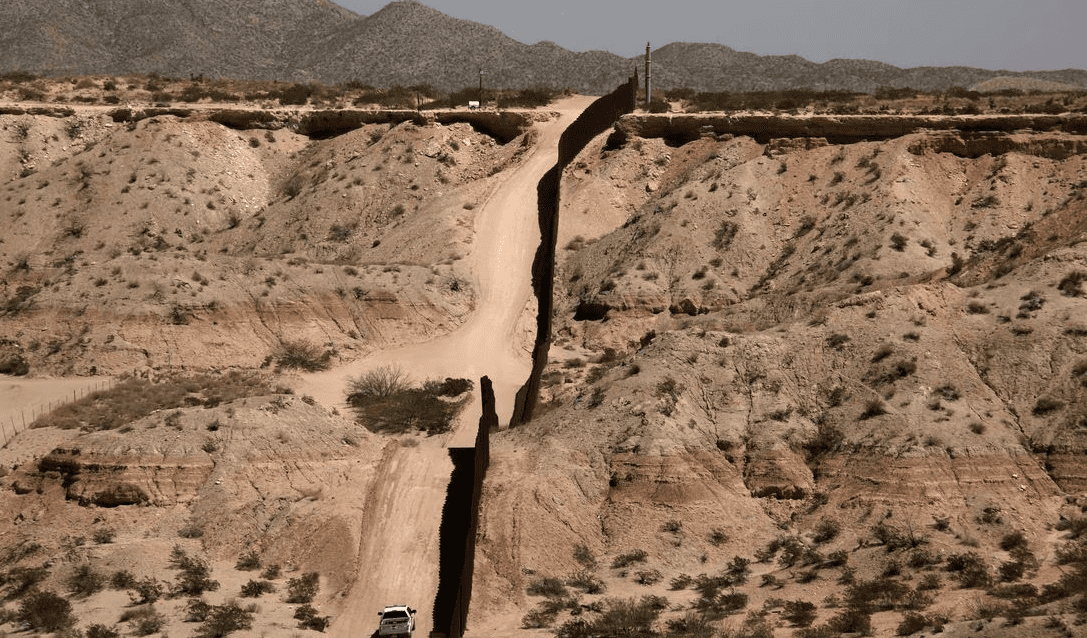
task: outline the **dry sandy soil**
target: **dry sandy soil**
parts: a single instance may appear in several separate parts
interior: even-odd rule
[[[1056,560],[1087,500],[1087,315],[1077,273],[1087,273],[1087,139],[1074,132],[1024,130],[976,135],[933,130],[842,145],[816,137],[758,140],[708,131],[690,143],[639,133],[637,118],[592,143],[564,173],[554,336],[540,414],[531,424],[494,434],[477,551],[468,636],[547,635],[568,620],[599,621],[614,599],[662,597],[658,632],[702,636],[677,624],[697,607],[721,635],[796,635],[783,602],[813,602],[819,626],[839,614],[854,582],[898,583],[898,600],[881,601],[870,616],[874,635],[892,635],[910,611],[948,636],[1074,635],[1082,616],[1075,595],[1045,603],[966,583],[947,558],[974,552],[997,584],[1004,564],[1023,564],[1017,583],[1052,584],[1071,568]],[[425,632],[437,577],[436,530],[450,466],[446,446],[467,444],[474,434],[474,402],[452,435],[377,435],[347,416],[344,379],[393,361],[416,379],[488,375],[497,382],[500,418],[508,418],[511,392],[527,375],[534,305],[526,278],[536,240],[535,183],[553,162],[557,134],[591,99],[577,96],[548,106],[530,132],[504,145],[467,125],[370,125],[329,139],[311,139],[286,130],[234,130],[197,118],[156,117],[130,125],[90,111],[70,118],[5,114],[0,160],[3,208],[1,355],[26,361],[33,377],[78,375],[273,368],[277,344],[302,338],[329,355],[330,370],[277,376],[294,394],[265,394],[214,406],[163,411],[98,433],[44,428],[22,432],[0,451],[0,570],[49,565],[44,587],[67,593],[69,575],[80,565],[173,581],[167,558],[175,543],[209,560],[222,587],[205,595],[212,605],[232,599],[255,573],[234,568],[247,549],[285,571],[242,636],[303,634],[284,599],[285,580],[313,570],[322,578],[316,605],[336,636],[370,633],[381,604],[415,605]],[[751,560],[747,577],[717,591],[747,596],[737,609],[700,604],[690,581],[728,573],[738,557]],[[129,597],[110,589],[73,600],[80,626],[117,623]],[[51,383],[59,398],[72,388],[37,379],[4,378],[0,400],[9,412]],[[185,599],[157,602],[171,636],[194,634],[198,625],[182,622]],[[598,579],[600,592],[566,583],[564,595],[530,594],[547,577],[583,584]],[[1017,600],[1034,610],[1020,623],[1009,622]],[[141,504],[102,505],[140,489]],[[104,528],[118,531],[112,543],[90,542]],[[1005,540],[1018,532],[1030,558]],[[645,558],[615,567],[637,549]],[[178,536],[196,524],[202,537]]]

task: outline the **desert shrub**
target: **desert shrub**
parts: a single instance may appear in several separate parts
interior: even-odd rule
[[[904,251],[904,249],[908,242],[907,238],[899,233],[896,232],[892,234],[890,239],[891,243],[891,247],[895,250],[900,252]]]
[[[410,382],[408,376],[396,365],[384,365],[371,370],[354,379],[348,379],[348,402],[371,399],[387,398],[395,394],[404,392],[410,388]]]
[[[253,612],[239,606],[234,601],[218,606],[212,606],[209,610],[206,618],[196,634],[197,638],[221,638],[235,631],[250,629],[253,621]]]
[[[261,574],[261,578],[267,580],[275,580],[281,577],[281,566],[278,564],[273,564],[266,567]]]
[[[1078,517],[1074,518],[1062,518],[1056,525],[1057,531],[1069,531],[1069,538],[1076,539],[1087,533],[1087,517]]]
[[[129,589],[135,586],[137,581],[134,575],[129,570],[118,570],[111,575],[109,581],[109,585],[112,589],[119,590],[124,590]]]
[[[280,368],[289,369],[298,369],[308,371],[315,371],[324,370],[330,368],[331,353],[304,339],[282,341],[272,353],[272,357]]]
[[[722,613],[729,614],[733,614],[743,610],[747,606],[749,597],[746,593],[741,592],[731,591],[731,592],[720,594],[715,602],[718,610]]]
[[[803,444],[805,450],[810,461],[811,460],[821,455],[836,451],[844,441],[844,435],[842,431],[834,426],[825,422],[818,423],[816,436]]]
[[[671,519],[666,521],[661,525],[660,530],[663,532],[676,533],[680,533],[682,530],[682,522],[676,519]]]
[[[605,608],[597,620],[591,622],[591,635],[626,636],[650,636],[654,634],[653,626],[658,618],[662,609],[656,597],[646,596],[638,600],[632,599],[610,599],[605,602]]]
[[[137,581],[127,588],[129,597],[134,605],[140,605],[153,603],[163,597],[166,591],[165,585],[161,581],[149,576]]]
[[[719,528],[713,528],[708,535],[708,541],[716,547],[717,547],[729,541],[729,535]]]
[[[135,609],[131,609],[122,614],[121,620],[129,622],[132,627],[133,633],[138,636],[147,636],[161,631],[167,622],[166,617],[155,609],[152,605],[147,605]]]
[[[851,339],[848,335],[840,333],[832,333],[827,339],[827,345],[836,350],[841,350],[843,346],[851,340]]]
[[[674,591],[684,590],[691,586],[694,580],[689,574],[680,574],[670,580],[669,584],[669,588]]]
[[[49,575],[48,569],[43,566],[33,567],[17,566],[0,575],[0,582],[8,587],[7,597],[12,598],[20,598],[32,590]]]
[[[70,602],[54,593],[46,590],[34,590],[22,599],[18,612],[17,619],[28,624],[33,629],[40,632],[53,633],[71,626],[75,621],[72,612],[72,606]]]
[[[566,584],[570,586],[581,590],[588,594],[598,594],[604,591],[605,585],[603,581],[595,576],[590,572],[582,570],[567,579]]]
[[[92,537],[96,543],[103,544],[109,544],[115,539],[116,531],[112,528],[105,527],[96,529],[93,534]]]
[[[988,566],[980,555],[973,551],[962,553],[952,554],[947,559],[946,564],[948,571],[955,572],[963,588],[976,588],[987,587],[991,581]]]
[[[316,609],[308,604],[303,604],[296,609],[293,618],[299,621],[298,629],[311,629],[316,631],[323,632],[327,627],[330,621],[330,616],[319,616]]]
[[[1059,281],[1057,288],[1064,295],[1075,297],[1084,296],[1084,291],[1082,287],[1083,282],[1087,279],[1087,272],[1081,271],[1071,272]]]
[[[184,622],[204,622],[207,618],[211,610],[211,605],[201,598],[190,598],[187,603],[185,609]]]
[[[654,569],[650,569],[648,570],[640,570],[635,573],[635,582],[644,585],[651,585],[655,584],[661,580],[662,576],[661,571]]]
[[[526,593],[533,596],[538,596],[558,598],[567,596],[569,592],[561,579],[550,577],[542,577],[533,580],[526,589]]]
[[[851,633],[867,636],[872,634],[871,619],[870,613],[862,610],[850,607],[840,612],[827,621],[827,627],[832,630],[840,634]]]
[[[808,627],[813,623],[817,616],[817,606],[809,601],[795,600],[795,601],[785,601],[782,618],[789,622],[795,627]]]
[[[1027,541],[1025,536],[1022,531],[1015,530],[1003,536],[999,544],[1001,548],[1006,551],[1011,551],[1021,547],[1025,548],[1027,545]]]
[[[77,596],[90,596],[105,588],[106,583],[106,579],[105,575],[95,570],[89,564],[83,564],[78,566],[68,579],[68,584],[70,592]]]
[[[557,617],[559,610],[549,607],[538,606],[525,614],[522,618],[521,623],[521,627],[525,629],[538,629],[550,627]]]
[[[254,550],[249,550],[239,556],[235,564],[235,569],[243,571],[249,571],[259,569],[261,565],[259,554]]]
[[[271,593],[276,590],[274,584],[266,580],[251,580],[241,587],[241,596],[246,597],[259,597],[266,593]]]
[[[108,627],[102,624],[93,624],[88,626],[85,632],[85,638],[120,638],[121,634],[115,627]]]
[[[914,634],[926,628],[929,624],[928,619],[922,614],[915,612],[907,612],[899,624],[896,629],[896,634],[900,636],[905,636]]]
[[[448,397],[456,397],[473,390],[475,384],[472,380],[464,378],[446,378],[442,381],[432,380],[427,380],[423,386],[424,390],[437,396]]]
[[[849,608],[867,610],[892,610],[899,606],[910,591],[909,587],[903,583],[888,577],[882,577],[867,581],[859,580],[848,586],[846,597],[846,603]]]
[[[848,563],[849,553],[845,550],[836,550],[827,555],[827,557],[822,566],[831,567],[842,567]]]
[[[816,525],[812,539],[815,542],[820,544],[828,542],[837,537],[841,530],[841,525],[836,519],[824,518]]]
[[[886,407],[882,400],[878,399],[872,399],[867,402],[864,409],[858,417],[859,420],[867,420],[887,413]]]
[[[723,249],[729,247],[739,230],[739,226],[732,221],[724,220],[715,232],[715,236],[713,242],[713,246],[718,249]]]
[[[638,563],[644,563],[649,556],[645,550],[638,549],[632,550],[615,557],[612,562],[611,567],[620,569],[628,567],[633,564]]]
[[[359,422],[372,431],[402,432],[414,429],[433,435],[447,431],[451,428],[455,417],[467,402],[467,396],[457,401],[444,400],[440,393],[447,393],[452,385],[461,385],[454,380],[448,385],[412,388],[401,370],[392,366],[383,366],[362,375],[357,379],[349,380],[347,401],[356,411]]]
[[[209,564],[203,559],[190,556],[179,546],[175,546],[172,551],[170,561],[171,566],[179,570],[173,589],[174,595],[198,596],[206,591],[216,591],[220,586],[219,582],[210,578],[211,570]]]
[[[573,558],[580,564],[587,569],[595,569],[597,562],[595,555],[587,545],[583,544],[578,544],[573,551]]]
[[[1032,409],[1032,414],[1036,416],[1042,416],[1062,409],[1065,405],[1063,401],[1049,397],[1043,397],[1038,399],[1035,405]]]
[[[203,526],[195,522],[189,522],[182,526],[178,531],[178,535],[183,538],[189,538],[189,539],[202,537],[204,532]]]
[[[294,604],[301,603],[310,603],[317,594],[319,590],[319,574],[316,572],[308,572],[299,577],[290,579],[287,584],[287,598],[286,602]]]

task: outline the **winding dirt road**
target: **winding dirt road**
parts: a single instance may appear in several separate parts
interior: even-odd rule
[[[417,445],[403,445],[393,438],[387,444],[367,500],[355,582],[328,632],[334,638],[370,636],[377,625],[377,613],[386,604],[406,604],[418,610],[416,635],[427,636],[432,628],[431,614],[438,584],[440,517],[453,467],[446,448],[473,446],[480,412],[478,378],[488,375],[494,384],[499,421],[506,423],[512,410],[515,393],[531,371],[530,339],[519,338],[527,311],[534,307],[531,286],[531,265],[539,240],[536,190],[538,181],[556,163],[559,136],[595,98],[575,95],[551,106],[561,117],[535,125],[539,135],[537,144],[525,160],[492,193],[477,215],[474,248],[468,260],[479,290],[479,303],[472,317],[459,330],[435,341],[379,352],[335,370],[304,376],[295,388],[329,406],[343,406],[347,378],[382,365],[396,364],[416,381],[431,378],[458,377],[476,380],[477,388],[459,423],[450,435],[425,439]],[[528,325],[535,326],[535,316],[529,316]]]

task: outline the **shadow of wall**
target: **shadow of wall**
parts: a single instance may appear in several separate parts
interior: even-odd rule
[[[483,482],[489,462],[489,434],[498,424],[492,383],[487,376],[480,380],[482,400],[482,412],[474,448],[450,448],[449,453],[454,467],[447,490],[447,497],[443,508],[439,536],[440,540],[439,583],[432,616],[433,624],[432,637],[461,638],[466,624],[471,596],[474,567],[475,544]]]
[[[614,125],[622,115],[633,112],[638,89],[636,75],[611,93],[594,101],[560,136],[557,164],[539,181],[537,189],[538,211],[541,241],[532,265],[532,286],[538,301],[537,334],[533,351],[533,366],[529,378],[516,394],[514,412],[510,420],[510,428],[530,421],[536,406],[542,374],[546,365],[551,339],[551,319],[553,307],[553,286],[560,206],[559,195],[562,172],[591,140]]]

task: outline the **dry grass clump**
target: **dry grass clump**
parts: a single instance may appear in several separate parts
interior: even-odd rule
[[[135,377],[126,378],[111,389],[91,393],[79,400],[63,405],[35,420],[30,427],[54,427],[62,429],[80,428],[92,431],[115,429],[159,410],[167,410],[196,405],[210,407],[240,398],[272,393],[273,389],[265,375],[252,372],[232,371],[224,374],[173,375],[157,382]]]

